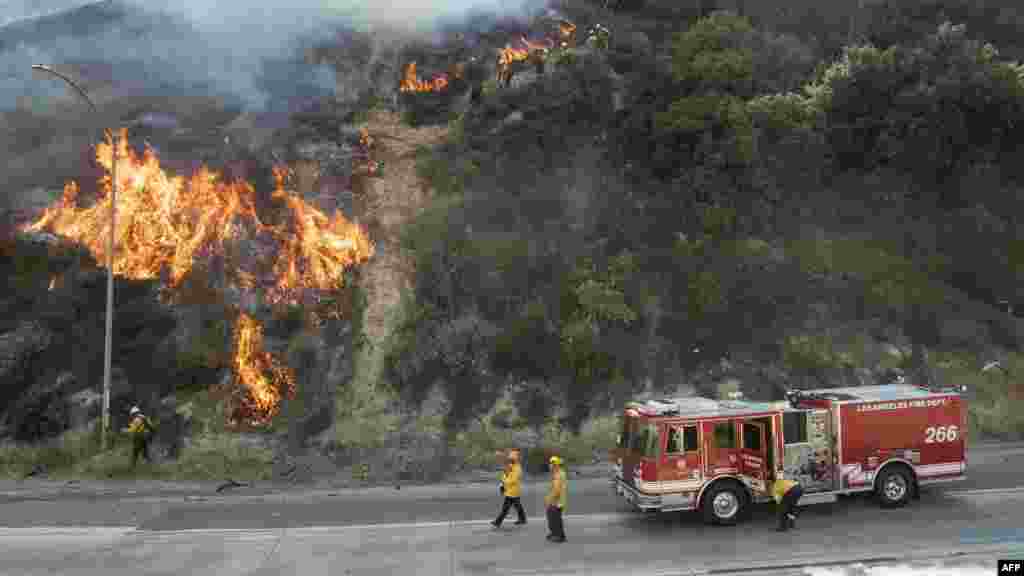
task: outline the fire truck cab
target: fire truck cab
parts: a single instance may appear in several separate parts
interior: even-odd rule
[[[628,402],[624,410],[621,436],[613,455],[617,467],[613,483],[616,493],[637,509],[650,512],[699,510],[708,524],[734,524],[743,519],[751,504],[770,501],[772,482],[781,477],[797,480],[805,490],[800,505],[834,502],[838,495],[872,491],[884,507],[905,506],[920,486],[964,480],[966,469],[966,405],[961,396],[962,388],[938,390],[900,384],[895,385],[792,391],[783,402],[760,402],[692,397]]]

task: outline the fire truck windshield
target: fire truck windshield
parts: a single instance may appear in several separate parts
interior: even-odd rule
[[[645,423],[640,425],[633,438],[633,445],[630,447],[632,452],[645,458],[652,458],[658,456],[659,439],[657,426],[653,424]]]

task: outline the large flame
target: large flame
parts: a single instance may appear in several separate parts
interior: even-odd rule
[[[448,87],[449,81],[447,75],[443,74],[436,75],[431,81],[422,81],[418,76],[416,62],[410,62],[405,69],[404,75],[399,87],[401,92],[438,92],[444,90]]]
[[[232,367],[237,377],[245,386],[249,396],[240,399],[243,407],[250,416],[250,422],[256,424],[275,414],[279,408],[282,397],[293,393],[295,384],[293,374],[279,361],[263,349],[263,329],[256,320],[247,314],[240,314],[236,321],[234,337],[234,356],[232,360]]]
[[[172,177],[163,171],[152,149],[147,148],[141,157],[127,146],[127,130],[120,131],[117,173],[118,178],[114,273],[132,279],[161,279],[170,288],[178,287],[199,265],[205,266],[219,289],[233,288],[244,294],[261,294],[269,304],[294,304],[316,302],[319,295],[339,288],[343,271],[372,257],[373,248],[365,231],[338,213],[327,216],[293,192],[285,190],[286,168],[275,167],[277,186],[272,196],[283,208],[283,217],[273,225],[262,223],[257,215],[255,189],[245,181],[223,182],[218,174],[204,167],[188,179]],[[84,245],[101,264],[107,262],[113,145],[109,141],[98,144],[95,157],[105,170],[99,199],[89,207],[78,207],[78,184],[69,181],[60,200],[46,209],[40,218],[23,229],[45,231],[71,238]],[[261,351],[262,337],[255,320],[243,314],[238,318],[233,366],[236,377],[253,400],[254,416],[264,419],[274,414],[282,391],[292,387],[290,374]]]
[[[530,41],[523,35],[519,40],[519,45],[515,46],[507,44],[505,48],[499,50],[497,58],[496,75],[500,84],[508,84],[512,75],[512,65],[518,62],[525,62],[532,58],[543,58],[553,45],[550,41],[536,42]]]
[[[566,20],[560,20],[558,23],[559,27],[560,43],[561,47],[565,48],[575,41],[576,26],[572,23]]]

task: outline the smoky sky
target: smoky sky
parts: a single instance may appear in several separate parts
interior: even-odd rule
[[[71,99],[62,83],[30,73],[31,64],[70,65],[91,85],[112,86],[116,94],[138,95],[209,94],[222,96],[247,109],[266,110],[293,108],[305,101],[333,94],[338,80],[330,66],[311,64],[302,57],[308,47],[334,39],[342,31],[384,29],[427,38],[449,27],[487,15],[497,18],[518,16],[542,0],[517,0],[513,3],[499,0],[251,0],[235,2],[223,0],[108,0],[97,2],[74,0],[0,0],[0,109],[12,109],[19,103],[45,108],[49,99]]]

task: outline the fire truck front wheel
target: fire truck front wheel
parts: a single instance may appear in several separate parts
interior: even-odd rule
[[[880,505],[885,508],[893,508],[905,506],[909,501],[913,486],[911,476],[903,466],[893,465],[884,469],[877,481],[876,492]]]
[[[740,520],[747,505],[747,496],[742,486],[735,482],[726,481],[717,483],[709,488],[702,499],[701,508],[705,522],[709,524],[724,525],[734,525]]]

